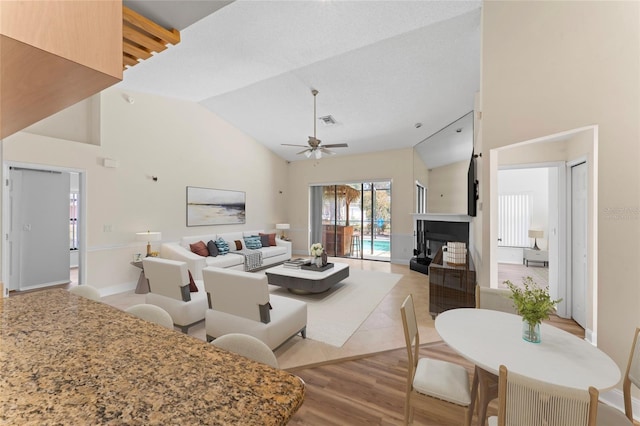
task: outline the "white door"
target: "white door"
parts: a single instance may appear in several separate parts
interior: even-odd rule
[[[69,240],[69,202],[70,180],[69,173],[63,172],[11,168],[9,188],[10,194],[10,227],[9,236],[10,258],[9,289],[23,290],[51,285],[66,283],[70,281],[69,266],[70,259]]]
[[[582,163],[571,167],[571,276],[572,318],[585,329],[586,327],[587,262],[587,168],[586,163]]]

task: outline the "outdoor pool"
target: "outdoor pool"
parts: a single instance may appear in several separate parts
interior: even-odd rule
[[[373,247],[374,251],[389,252],[390,250],[390,241],[388,240],[374,240]],[[362,242],[363,248],[368,249],[370,248],[371,244],[371,240],[369,239],[363,239]]]

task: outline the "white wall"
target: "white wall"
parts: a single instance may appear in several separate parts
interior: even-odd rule
[[[549,233],[548,224],[549,192],[548,188],[549,176],[549,168],[524,168],[522,169],[507,169],[498,171],[498,194],[503,195],[529,193],[532,197],[532,212],[530,229],[543,230],[545,237],[537,239],[538,247],[543,250],[547,250]],[[522,263],[522,250],[519,250],[519,261],[515,262],[510,258],[501,257],[512,251],[503,250],[499,250],[498,262]],[[530,243],[529,247],[533,246],[533,239]]]
[[[482,257],[489,256],[491,252],[491,205],[487,202],[496,188],[491,186],[491,162],[497,160],[493,149],[551,134],[592,125],[599,125],[595,176],[598,189],[594,221],[597,228],[597,264],[592,266],[598,285],[596,305],[598,345],[622,367],[626,365],[630,343],[635,328],[640,322],[640,288],[637,284],[640,268],[637,258],[640,251],[640,143],[640,59],[640,2],[588,2],[484,1],[483,6],[482,54],[483,178],[484,215]],[[488,286],[489,271],[484,268],[479,279]],[[615,215],[616,211],[627,211],[626,216]]]
[[[198,104],[142,94],[133,94],[136,103],[128,104],[118,89],[108,89],[101,95],[101,145],[97,146],[22,132],[3,140],[4,161],[41,164],[85,170],[87,187],[87,283],[100,288],[104,294],[135,287],[140,270],[129,264],[134,253],[145,252],[145,243],[135,242],[134,233],[147,230],[161,231],[163,241],[178,240],[181,236],[246,229],[274,229],[275,223],[287,220],[286,203],[287,170],[286,162],[255,141]],[[246,224],[203,227],[186,227],[186,186],[197,186],[246,192]],[[101,166],[104,158],[116,159],[120,167],[108,168]],[[158,250],[159,244],[154,242],[153,249]],[[158,176],[158,181],[154,182],[151,176]]]

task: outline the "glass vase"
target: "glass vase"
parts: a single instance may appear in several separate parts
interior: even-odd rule
[[[534,343],[540,343],[541,340],[540,325],[539,323],[535,324],[532,324],[523,319],[522,326],[522,338],[526,341]]]
[[[322,257],[320,256],[318,256],[314,258],[314,263],[317,267],[321,267],[322,265]]]

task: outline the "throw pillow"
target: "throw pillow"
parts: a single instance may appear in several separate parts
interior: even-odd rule
[[[219,252],[218,248],[216,244],[213,240],[210,240],[207,244],[207,246],[209,253],[210,256],[214,257],[218,256]]]
[[[276,240],[275,242],[276,234],[274,233],[270,234],[259,234],[262,235],[267,235],[269,240],[269,246],[276,246]]]
[[[236,240],[234,241],[236,249],[237,250],[241,250],[243,249],[242,245],[242,241],[240,240]]]
[[[265,234],[260,234],[261,246],[263,247],[267,247],[270,245],[269,242],[269,236]]]
[[[244,241],[247,249],[260,249],[262,246],[260,236],[247,236],[249,237],[244,237]]]
[[[205,257],[209,256],[209,252],[207,248],[207,247],[203,241],[200,241],[196,243],[190,244],[190,248],[192,252],[201,256]]]
[[[224,239],[220,238],[218,238],[215,242],[216,245],[218,249],[220,255],[226,255],[229,251],[229,247],[227,243]]]
[[[190,292],[198,292],[198,289],[193,278],[192,274],[189,269],[188,271],[189,281],[189,288]]]

